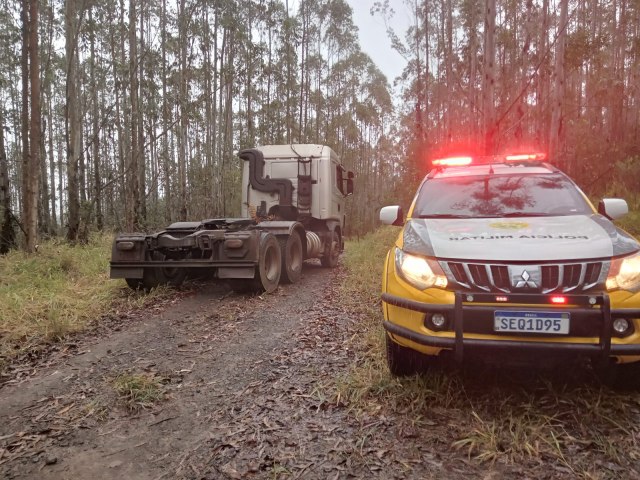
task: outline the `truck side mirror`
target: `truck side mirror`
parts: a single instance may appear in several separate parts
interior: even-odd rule
[[[353,182],[354,175],[352,171],[347,172],[347,181],[346,179],[347,184],[346,195],[352,195],[354,191],[354,180]]]

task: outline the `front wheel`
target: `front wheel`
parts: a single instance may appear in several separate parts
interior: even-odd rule
[[[325,246],[324,254],[321,260],[321,266],[333,268],[337,266],[340,252],[341,241],[340,236],[336,231],[332,231],[330,234]]]
[[[426,357],[420,353],[396,343],[386,334],[386,344],[387,362],[390,373],[394,376],[408,376],[422,372],[426,369],[427,365]]]
[[[592,367],[601,383],[616,390],[629,391],[636,391],[640,390],[640,362],[626,363],[622,364],[610,363],[604,363],[598,359],[592,359]]]

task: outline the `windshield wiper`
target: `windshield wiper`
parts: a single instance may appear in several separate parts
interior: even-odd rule
[[[474,218],[478,218],[477,216],[462,214],[442,214],[436,213],[434,214],[429,214],[419,215],[414,218],[423,219],[461,219]]]
[[[525,212],[520,211],[516,212],[511,212],[503,213],[498,216],[506,218],[513,217],[539,217],[554,216],[547,213],[535,212]]]

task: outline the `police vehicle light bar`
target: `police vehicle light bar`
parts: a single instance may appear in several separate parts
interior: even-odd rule
[[[432,166],[464,166],[472,164],[472,157],[450,157],[446,158],[436,159],[432,161]]]
[[[528,161],[526,160],[535,161],[542,161],[546,159],[546,154],[542,153],[535,153],[531,154],[522,154],[506,155],[505,158],[506,161]]]

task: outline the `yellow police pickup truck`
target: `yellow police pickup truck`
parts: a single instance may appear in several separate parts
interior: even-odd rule
[[[382,223],[404,227],[386,258],[382,282],[382,301],[386,334],[388,367],[393,375],[408,375],[423,369],[433,357],[444,353],[452,355],[459,361],[477,354],[498,358],[538,361],[580,356],[589,357],[607,376],[640,376],[640,243],[611,222],[629,212],[626,200],[604,198],[596,209],[576,184],[566,175],[546,161],[544,154],[517,154],[485,158],[453,157],[433,161],[434,168],[424,179],[409,209],[406,220],[400,206],[386,206],[379,212]]]

